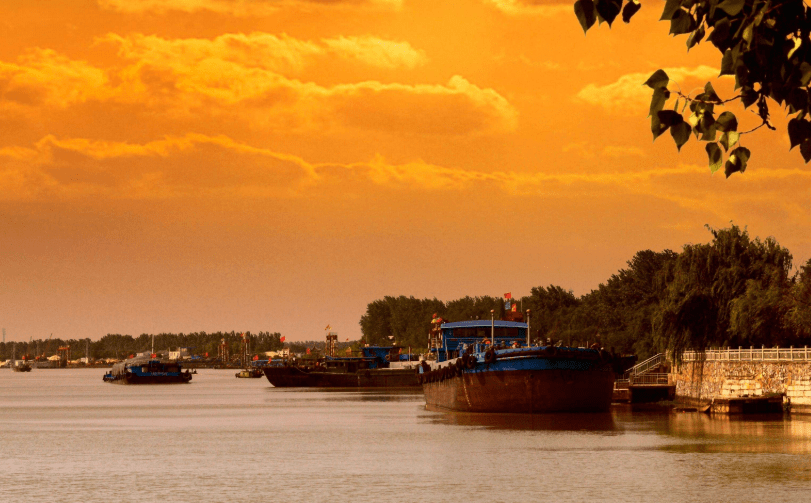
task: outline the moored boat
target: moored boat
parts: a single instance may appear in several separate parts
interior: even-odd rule
[[[477,412],[534,413],[555,412],[600,412],[608,410],[611,400],[615,376],[611,365],[612,357],[608,352],[592,348],[556,347],[550,344],[537,346],[527,344],[528,324],[518,321],[478,320],[443,324],[441,320],[434,325],[431,338],[431,350],[436,356],[436,360],[422,362],[418,380],[423,385],[427,406],[452,411]]]
[[[262,370],[258,368],[246,368],[236,373],[234,377],[241,378],[262,378],[263,374]]]
[[[162,384],[187,383],[191,381],[192,375],[188,370],[184,372],[180,363],[175,361],[166,361],[150,357],[137,357],[113,365],[111,371],[102,377],[105,382],[117,384]]]
[[[412,361],[411,355],[402,355],[398,346],[385,347],[375,346],[362,347],[363,356],[353,357],[344,357],[326,356],[317,360],[289,361],[282,365],[264,367],[263,371],[269,382],[276,387],[418,387],[417,377],[418,361]]]
[[[32,365],[25,360],[23,360],[21,364],[13,360],[10,366],[13,371],[18,372],[30,372],[32,369]]]

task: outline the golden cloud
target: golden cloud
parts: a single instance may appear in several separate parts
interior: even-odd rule
[[[653,72],[645,73],[636,73],[623,75],[617,81],[605,85],[589,84],[579,91],[575,100],[585,103],[602,107],[610,113],[626,115],[638,115],[640,110],[647,110],[651,97],[651,89],[643,85]],[[719,70],[705,65],[694,68],[668,68],[664,69],[672,81],[680,83],[689,82],[697,80],[707,80],[718,77]]]
[[[4,104],[8,105],[65,107],[93,99],[104,99],[110,96],[111,91],[106,73],[84,61],[73,60],[52,50],[35,48],[30,50],[18,59],[17,64],[0,62],[0,95]]]
[[[320,179],[314,167],[298,157],[242,144],[224,136],[189,134],[182,137],[171,137],[142,144],[93,140],[79,138],[59,139],[49,134],[31,148],[9,147],[0,150],[0,157],[8,161],[0,163],[0,200],[29,200],[44,197],[71,199],[95,196],[123,199],[136,198],[140,199],[233,194],[238,193],[280,197],[294,195]]]
[[[322,8],[359,7],[397,9],[401,8],[402,0],[335,0],[331,1],[315,0],[97,0],[100,7],[126,13],[135,13],[154,12],[163,14],[174,11],[192,13],[204,11],[243,17],[248,16],[264,16],[271,15],[285,8],[311,9]]]
[[[489,3],[493,5],[499,10],[507,14],[516,15],[551,16],[562,13],[573,14],[573,2],[566,0],[485,0]]]
[[[370,65],[385,68],[403,68],[412,69],[426,63],[427,59],[423,51],[417,51],[407,42],[401,41],[397,42],[369,36],[362,37],[341,37],[330,39],[323,39],[323,43],[334,53],[345,58],[352,58]]]
[[[110,34],[101,40],[116,43],[120,56],[128,62],[124,67],[104,69],[45,50],[34,51],[15,64],[1,64],[5,97],[0,104],[13,102],[30,106],[66,106],[88,100],[129,104],[157,111],[164,117],[206,117],[229,118],[254,127],[291,132],[317,130],[324,132],[349,128],[369,129],[392,133],[459,135],[512,131],[517,125],[517,113],[507,100],[493,89],[481,88],[459,76],[452,77],[446,85],[385,83],[370,81],[324,86],[287,76],[283,72],[294,72],[321,54],[336,54],[382,66],[422,64],[424,56],[404,42],[393,42],[370,37],[327,39],[317,43],[261,33],[223,35],[212,40],[198,39],[167,40],[156,36],[133,35],[126,37]]]
[[[793,202],[807,200],[811,172],[800,169],[763,169],[727,181],[721,176],[709,177],[706,166],[652,167],[642,170],[595,173],[551,172],[522,172],[506,169],[487,172],[434,164],[420,159],[402,163],[391,163],[379,154],[368,161],[347,164],[331,163],[312,163],[300,157],[242,143],[225,136],[188,134],[144,143],[133,143],[47,136],[30,147],[11,146],[0,149],[0,201],[19,201],[107,199],[230,198],[305,198],[320,194],[346,195],[383,190],[429,192],[479,193],[496,191],[516,197],[541,197],[549,199],[581,200],[587,198],[649,198],[668,202],[685,209],[718,219],[725,219],[732,214],[757,216],[753,209],[768,205],[796,220],[811,223],[811,217],[802,205]]]

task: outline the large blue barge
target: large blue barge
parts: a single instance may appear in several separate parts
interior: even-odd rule
[[[192,375],[187,369],[184,373],[179,362],[161,360],[148,357],[136,357],[113,365],[111,371],[102,377],[105,382],[117,384],[163,384],[186,383],[191,381]]]
[[[612,367],[612,357],[607,351],[591,348],[557,347],[553,344],[530,346],[528,338],[529,325],[520,321],[476,320],[444,324],[441,320],[435,320],[430,339],[430,349],[437,359],[422,362],[418,379],[424,390],[427,406],[435,408],[456,411],[474,412],[531,413],[556,412],[599,412],[609,410],[615,377]]]

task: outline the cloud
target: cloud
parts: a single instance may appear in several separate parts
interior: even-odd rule
[[[329,1],[319,0],[97,0],[100,7],[125,13],[138,13],[153,12],[163,14],[174,12],[196,13],[202,11],[207,11],[241,17],[254,16],[266,16],[274,14],[283,9],[294,8],[308,10],[323,8],[329,8],[334,9],[348,7],[356,8],[360,7],[369,8],[400,9],[403,0],[333,0]]]
[[[181,137],[170,137],[142,144],[93,140],[78,138],[61,139],[48,135],[29,148],[11,147],[0,149],[0,180],[0,200],[28,200],[44,198],[77,199],[88,197],[103,197],[119,199],[146,199],[195,196],[247,194],[278,197],[288,197],[298,193],[320,179],[313,166],[296,156],[250,146],[223,136],[188,134]]]
[[[492,4],[499,10],[507,14],[514,15],[553,16],[564,12],[568,14],[573,14],[572,2],[565,0],[484,0],[488,3]]]
[[[113,43],[119,47],[119,55],[123,58],[155,66],[167,68],[183,65],[189,67],[213,60],[220,60],[251,68],[259,68],[287,74],[298,72],[307,66],[312,65],[317,57],[337,57],[342,59],[358,61],[370,66],[389,69],[398,68],[412,69],[428,62],[424,52],[414,49],[408,42],[387,40],[372,36],[362,36],[326,38],[319,42],[305,41],[291,37],[286,34],[277,35],[259,32],[247,34],[225,34],[212,39],[166,39],[152,35],[133,34],[126,37],[111,33],[99,40]]]
[[[342,37],[331,39],[323,39],[323,43],[334,53],[346,58],[352,58],[370,65],[385,68],[403,68],[412,69],[426,63],[427,59],[423,51],[418,51],[411,47],[408,42],[397,42],[369,36],[363,37]]]
[[[32,110],[47,107],[63,108],[90,100],[138,107],[139,113],[149,111],[174,120],[208,118],[237,121],[243,126],[290,133],[317,131],[327,133],[349,129],[377,130],[384,133],[462,135],[511,131],[517,126],[517,112],[506,99],[493,89],[479,87],[460,76],[454,76],[445,84],[400,84],[369,80],[325,86],[298,78],[297,74],[309,65],[316,65],[319,57],[340,57],[386,68],[401,67],[410,68],[426,62],[425,55],[405,42],[389,41],[370,36],[332,38],[314,42],[295,39],[284,34],[251,33],[222,35],[213,39],[172,39],[136,34],[123,37],[112,33],[98,40],[115,44],[122,64],[101,69],[83,61],[74,60],[50,50],[33,50],[14,64],[0,63],[0,108],[27,107]]]
[[[575,100],[585,103],[602,107],[610,113],[626,115],[637,115],[640,110],[647,110],[651,99],[651,89],[643,85],[653,71],[646,73],[636,73],[623,75],[617,81],[605,85],[589,84],[579,91]],[[671,80],[681,84],[687,81],[701,80],[705,81],[717,77],[719,73],[718,69],[703,65],[695,68],[664,68]]]
[[[106,73],[84,61],[73,60],[52,50],[35,48],[18,58],[18,63],[8,63],[0,62],[0,95],[3,103],[25,106],[49,106],[62,108],[93,99],[103,99],[109,96],[111,91]]]
[[[419,159],[394,164],[380,155],[355,163],[315,163],[297,156],[239,142],[225,136],[211,136],[191,133],[142,143],[133,143],[47,136],[29,147],[11,146],[0,148],[0,200],[21,202],[132,199],[144,200],[165,199],[227,200],[248,198],[263,199],[299,199],[324,196],[353,198],[358,194],[391,191],[422,193],[428,198],[450,193],[465,194],[499,193],[512,197],[573,201],[612,199],[627,201],[631,198],[666,201],[684,209],[724,221],[731,215],[749,215],[753,220],[759,218],[758,208],[769,207],[770,214],[781,213],[811,225],[811,218],[806,207],[796,202],[807,200],[811,172],[800,168],[761,169],[726,180],[721,176],[711,177],[706,166],[684,165],[598,173],[582,172],[530,172],[505,169],[487,171],[440,165]]]
[[[118,46],[118,55],[124,59],[137,61],[141,65],[147,65],[164,69],[176,68],[178,73],[190,73],[198,66],[214,61],[221,61],[247,68],[259,68],[276,72],[292,72],[299,71],[315,57],[325,53],[324,47],[312,42],[299,40],[285,34],[277,35],[265,33],[237,34],[225,34],[212,39],[166,39],[152,35],[135,34],[124,37],[111,33],[99,39],[99,42],[110,42]]]

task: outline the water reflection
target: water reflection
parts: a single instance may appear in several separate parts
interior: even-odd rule
[[[789,416],[737,416],[709,415],[697,413],[673,413],[670,417],[662,432],[685,440],[685,442],[670,446],[666,449],[682,452],[731,452],[746,453],[775,452],[795,454],[804,454],[811,453],[811,418],[793,418]]]
[[[424,402],[424,397],[422,389],[413,387],[393,388],[285,388],[266,387],[265,392],[289,397],[295,395],[300,395],[306,399],[316,399],[323,402]],[[312,396],[317,394],[317,398]]]
[[[612,413],[587,413],[527,414],[504,414],[452,412],[426,407],[426,411],[439,412],[425,417],[430,423],[459,426],[470,426],[496,430],[523,430],[546,431],[591,432],[609,432],[619,430]]]

